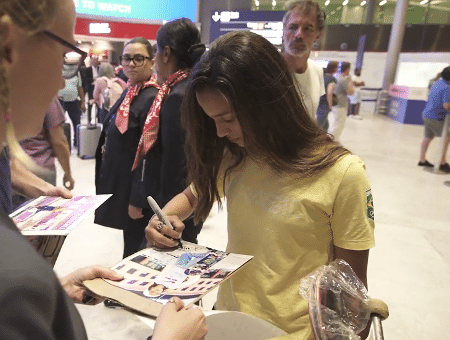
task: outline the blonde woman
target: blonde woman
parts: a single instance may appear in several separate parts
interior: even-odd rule
[[[0,8],[0,143],[7,144],[16,158],[25,159],[24,153],[19,148],[16,140],[36,135],[42,127],[45,111],[58,89],[64,86],[62,71],[65,52],[74,51],[80,55],[79,62],[71,71],[65,70],[65,76],[75,75],[86,54],[74,46],[73,32],[75,15],[74,5],[71,0],[1,0]],[[12,221],[4,211],[0,208],[0,339],[62,339],[66,340],[88,339],[83,324],[73,302],[94,304],[100,302],[101,298],[88,295],[82,283],[86,279],[101,277],[119,280],[123,277],[110,269],[99,267],[90,267],[79,270],[59,280],[48,263],[38,255],[22,236]],[[200,339],[206,334],[206,326],[203,314],[198,309],[182,310],[182,303],[177,300],[165,307],[157,323],[152,339],[173,339],[176,335],[183,339]]]

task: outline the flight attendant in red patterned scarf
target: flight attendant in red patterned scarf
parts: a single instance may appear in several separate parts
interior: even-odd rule
[[[127,42],[120,58],[121,65],[128,79],[127,88],[119,99],[111,108],[104,120],[104,124],[96,155],[96,193],[101,194],[113,194],[111,198],[100,208],[95,211],[95,223],[108,227],[123,230],[124,244],[123,256],[125,257],[135,252],[140,244],[142,231],[141,225],[145,223],[144,219],[132,219],[129,214],[135,207],[131,202],[130,192],[137,181],[132,171],[132,167],[137,148],[145,123],[146,119],[158,90],[150,80],[153,73],[153,48],[147,39],[138,37]]]
[[[128,148],[125,162],[115,162],[106,168],[107,158],[115,158],[124,145],[117,144],[114,148],[110,147],[110,134],[106,133],[106,144],[104,150],[103,162],[97,177],[97,189],[103,178],[111,178],[116,169],[127,167],[128,174],[123,170],[118,178],[116,175],[114,181],[109,181],[107,188],[114,195],[96,212],[96,222],[124,230],[125,256],[132,254],[145,244],[144,230],[152,213],[145,197],[151,195],[162,207],[185,186],[187,173],[184,152],[184,133],[180,124],[181,104],[191,68],[203,53],[206,47],[200,43],[200,34],[196,26],[188,19],[183,18],[166,23],[158,30],[153,76],[144,81],[131,83],[134,72],[139,72],[136,67],[129,71],[125,62],[127,46],[125,46],[122,62],[125,73],[130,79],[128,91],[122,97],[115,109],[110,121],[114,135],[125,136],[130,133],[131,120],[137,111],[135,107],[143,91],[152,96],[150,107],[144,109],[141,104],[138,111],[145,111],[145,121],[139,120],[140,133],[137,142],[133,135],[133,148]],[[189,220],[181,238],[191,242],[196,242],[202,225],[196,225]],[[116,204],[107,206],[109,200],[114,202],[115,189],[119,185],[124,189],[117,191]],[[152,63],[151,58],[143,62]],[[102,152],[99,147],[99,157]],[[126,214],[126,219],[122,216]]]

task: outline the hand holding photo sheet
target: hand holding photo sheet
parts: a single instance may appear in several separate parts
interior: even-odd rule
[[[94,195],[92,196],[76,196],[70,199],[66,199],[58,196],[42,196],[32,201],[9,215],[14,221],[17,226],[25,236],[49,235],[62,235],[67,236],[69,232],[77,226],[80,222],[108,199],[112,195]]]
[[[84,282],[87,287],[95,293],[116,300],[130,308],[155,317],[159,314],[160,309],[174,296],[179,297],[186,306],[198,300],[250,260],[252,256],[227,253],[184,241],[181,248],[168,250],[155,248],[147,248],[128,257],[112,268],[125,276],[121,282],[98,279]]]
[[[9,215],[14,221],[17,227],[39,254],[45,258],[54,266],[66,237],[74,228],[98,207],[106,201],[111,195],[80,196],[76,196],[70,199],[66,199],[58,196],[44,196],[38,197]]]

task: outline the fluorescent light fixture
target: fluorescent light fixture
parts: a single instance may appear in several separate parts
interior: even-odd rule
[[[255,4],[258,8],[260,4],[258,0],[255,0]]]
[[[365,1],[367,0],[363,0],[360,5],[361,6],[365,6],[367,2]]]
[[[428,0],[423,0],[419,3],[422,5],[429,3],[428,2]]]
[[[277,3],[276,2],[275,0],[272,1],[272,6],[275,7]]]
[[[341,4],[344,6],[346,6],[348,4],[349,0],[343,0],[345,1]]]
[[[326,0],[325,4],[323,5],[328,6],[330,4],[330,0]]]
[[[382,6],[386,4],[387,2],[387,0],[384,0],[380,2],[379,5],[380,6]]]

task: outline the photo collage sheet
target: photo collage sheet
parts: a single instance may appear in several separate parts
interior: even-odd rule
[[[166,304],[171,297],[177,296],[187,305],[197,300],[209,291],[251,259],[251,256],[232,254],[216,250],[195,244],[183,241],[181,248],[168,250],[153,248],[147,248],[128,257],[112,268],[126,277],[120,282],[105,279],[106,282],[161,304]]]
[[[9,215],[21,231],[23,235],[66,235],[88,215],[94,211],[99,206],[107,200],[112,195],[96,195],[92,196],[76,196],[70,199],[66,199],[54,196],[43,196],[34,200],[22,208]]]

